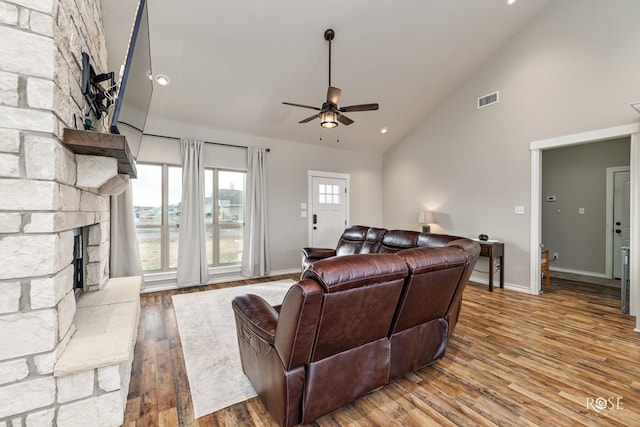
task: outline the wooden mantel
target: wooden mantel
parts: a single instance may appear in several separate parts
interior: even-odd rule
[[[137,177],[135,161],[130,151],[128,144],[124,135],[96,132],[69,128],[65,128],[63,132],[63,143],[76,154],[91,155],[117,158],[118,167],[118,173],[129,175],[132,179]]]

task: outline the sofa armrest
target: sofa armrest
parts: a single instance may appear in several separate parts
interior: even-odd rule
[[[329,257],[336,256],[336,250],[328,248],[303,248],[302,251],[304,256],[308,258],[319,259],[323,259]]]
[[[313,263],[320,260],[331,257],[336,256],[336,250],[327,248],[311,248],[307,247],[302,249],[302,254],[301,271],[303,272]]]
[[[267,343],[273,345],[276,331],[279,314],[274,308],[262,298],[256,295],[250,294],[239,296],[233,299],[232,304],[233,309],[237,316],[243,319],[243,326],[248,328],[254,334]]]

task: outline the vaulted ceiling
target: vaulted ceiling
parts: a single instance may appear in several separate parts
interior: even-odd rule
[[[168,120],[247,134],[382,154],[409,132],[449,94],[534,17],[550,0],[520,0],[508,7],[505,0],[326,0],[319,2],[295,0],[245,0],[241,1],[195,0],[184,2],[165,0],[149,0],[149,24],[153,74],[166,74],[172,82],[167,86],[155,85],[149,115],[158,120]],[[328,44],[322,35],[330,27],[337,33],[332,43],[332,84],[342,89],[339,106],[378,102],[380,110],[347,114],[356,123],[323,130],[318,119],[302,125],[297,122],[315,113],[311,110],[282,105],[286,101],[320,107],[326,97],[328,82]],[[102,5],[110,68],[117,71],[123,61],[137,1],[102,0]],[[386,135],[379,131],[388,126]],[[199,135],[171,135],[193,137]]]

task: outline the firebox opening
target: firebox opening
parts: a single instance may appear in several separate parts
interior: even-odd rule
[[[85,234],[87,234],[83,228],[75,228],[73,231],[74,238],[73,253],[73,259],[72,263],[74,267],[73,286],[76,299],[77,299],[85,292],[85,273],[86,269],[85,265],[86,255],[86,243]]]

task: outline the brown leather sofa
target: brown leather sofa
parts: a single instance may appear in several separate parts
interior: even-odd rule
[[[403,231],[391,232],[381,229],[353,230],[351,226],[343,236],[346,244],[336,250],[336,254],[308,264],[301,278],[287,293],[281,306],[273,307],[257,295],[243,295],[232,300],[243,369],[272,417],[283,427],[310,422],[409,372],[434,362],[444,356],[447,340],[457,320],[463,291],[480,252],[479,244],[468,239]],[[353,237],[362,235],[361,244]]]
[[[402,230],[390,230],[359,225],[353,225],[346,228],[339,240],[335,249],[306,247],[302,249],[302,272],[306,270],[311,263],[330,257],[355,254],[378,253],[395,253],[401,250],[417,247],[434,247],[459,246],[469,254],[475,257],[471,268],[465,271],[464,284],[468,281],[480,251],[479,244],[473,240],[451,235]],[[450,308],[448,316],[449,328],[449,335],[453,330],[457,322],[461,301],[461,294],[465,287],[461,287],[454,297],[454,305]]]

